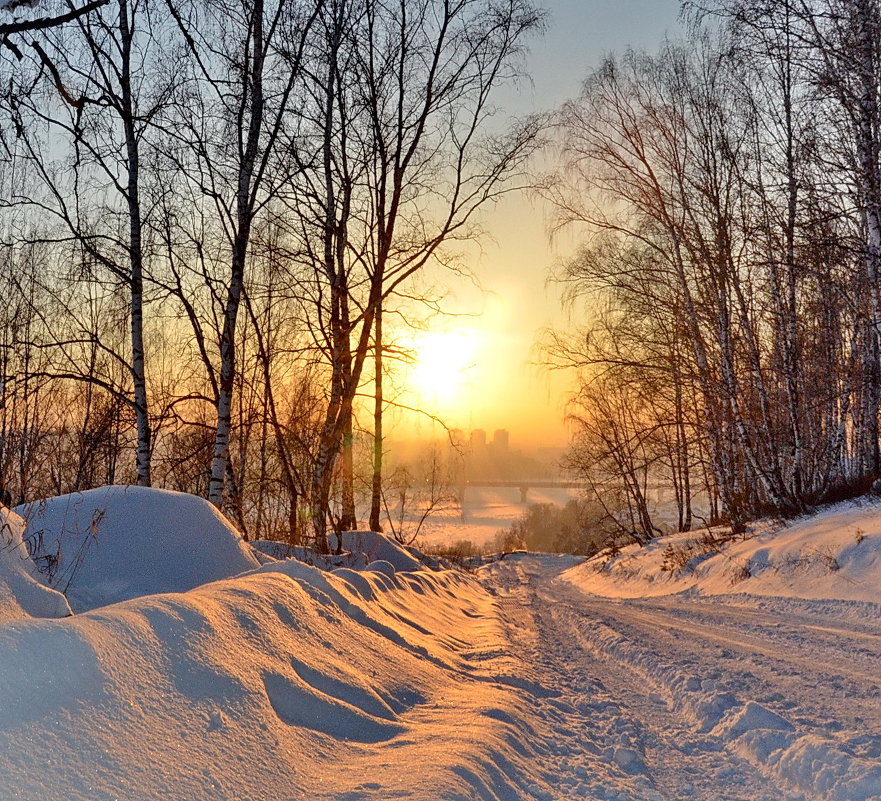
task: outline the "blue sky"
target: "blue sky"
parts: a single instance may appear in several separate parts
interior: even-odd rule
[[[533,102],[537,106],[544,106],[543,99],[553,106],[577,93],[580,82],[608,53],[622,50],[628,47],[655,49],[666,32],[674,36],[680,30],[679,19],[680,0],[547,0],[542,4],[550,13],[550,24],[545,38],[534,43],[528,65],[535,88]]]

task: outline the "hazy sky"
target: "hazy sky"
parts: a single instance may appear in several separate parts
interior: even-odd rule
[[[506,199],[484,219],[495,241],[487,241],[474,269],[485,290],[482,294],[462,282],[453,285],[445,308],[477,317],[437,319],[429,326],[432,332],[450,332],[447,339],[434,333],[415,341],[415,347],[436,363],[436,381],[432,381],[428,365],[420,366],[414,380],[420,390],[420,397],[408,399],[435,411],[452,425],[463,428],[510,429],[512,445],[564,445],[567,436],[563,422],[568,381],[529,364],[536,359],[535,345],[540,328],[567,324],[555,289],[545,286],[550,267],[573,246],[575,240],[558,241],[552,250],[547,237],[548,209],[526,198]],[[527,66],[533,80],[506,101],[512,114],[551,109],[578,93],[581,82],[606,54],[631,46],[655,49],[666,33],[675,37],[679,29],[679,0],[545,0],[544,5],[551,13],[546,37],[533,43]],[[432,425],[425,420],[415,426],[422,435],[431,434]],[[439,364],[438,351],[450,351],[450,363]],[[444,390],[437,385],[450,374],[453,386]],[[411,433],[399,427],[399,437]]]

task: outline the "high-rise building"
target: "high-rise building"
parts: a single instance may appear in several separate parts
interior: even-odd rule
[[[504,429],[499,429],[494,431],[492,443],[497,454],[507,453],[509,449],[509,432]]]
[[[487,443],[486,433],[483,429],[476,429],[471,432],[470,440],[471,452],[476,454],[485,451]]]

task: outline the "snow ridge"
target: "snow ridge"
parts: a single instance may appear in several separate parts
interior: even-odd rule
[[[412,799],[511,801],[531,797],[533,748],[524,743],[518,712],[525,691],[514,681],[520,670],[508,657],[494,598],[471,577],[451,572],[399,572],[386,561],[373,570],[325,572],[290,559],[183,593],[159,594],[106,606],[59,621],[20,620],[0,626],[0,678],[5,690],[0,710],[0,771],[3,799],[67,801],[235,799],[308,798],[322,801],[392,797],[402,787]]]

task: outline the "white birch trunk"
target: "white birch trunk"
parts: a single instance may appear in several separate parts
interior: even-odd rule
[[[263,74],[264,52],[263,21],[263,0],[256,0],[252,9],[251,72],[241,102],[242,109],[248,108],[248,127],[244,134],[244,146],[238,170],[236,205],[236,228],[232,245],[232,258],[230,280],[225,306],[220,346],[220,371],[217,402],[217,419],[209,483],[208,500],[219,508],[223,503],[225,479],[229,457],[236,365],[236,328],[244,281],[244,274],[254,210],[253,183],[256,162],[263,124]]]

